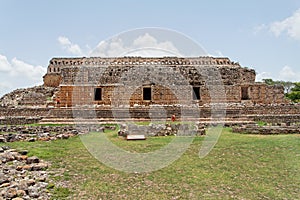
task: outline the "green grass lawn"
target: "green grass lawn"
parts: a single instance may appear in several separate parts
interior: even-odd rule
[[[65,188],[57,185],[51,189],[55,199],[80,199],[199,199],[300,199],[300,135],[275,135],[269,136],[234,134],[227,127],[223,132],[217,144],[207,157],[200,159],[198,155],[204,137],[196,137],[190,147],[182,157],[167,167],[154,172],[138,174],[121,172],[108,167],[98,161],[86,150],[79,137],[74,137],[67,140],[60,140],[48,142],[19,142],[8,144],[12,147],[19,149],[29,149],[30,153],[52,163],[50,170],[58,171],[51,176],[52,181],[64,181],[69,187]],[[128,151],[137,152],[148,152],[159,148],[169,143],[173,137],[159,137],[149,138],[144,141],[126,141],[116,136],[116,131],[106,133],[113,143]]]

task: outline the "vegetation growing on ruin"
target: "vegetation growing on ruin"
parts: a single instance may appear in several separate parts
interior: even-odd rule
[[[265,126],[269,123],[263,121],[260,121],[256,122],[258,126]]]

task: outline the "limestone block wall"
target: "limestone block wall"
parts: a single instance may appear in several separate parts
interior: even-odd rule
[[[300,132],[300,126],[262,126],[264,127],[250,125],[250,126],[233,127],[233,132],[237,133],[252,134],[270,135],[285,134],[299,134]]]
[[[279,115],[260,115],[251,117],[253,121],[261,121],[273,124],[290,123],[299,123],[300,121],[300,114],[290,114],[292,115],[286,114],[281,114]]]
[[[106,83],[116,83],[121,76],[132,68],[142,68],[149,67],[160,68],[165,67],[172,68],[175,72],[179,72],[193,84],[201,84],[202,79],[209,80],[207,79],[215,80],[213,73],[210,69],[217,69],[221,75],[225,85],[229,85],[241,83],[254,83],[255,79],[255,71],[252,69],[243,68],[237,63],[232,62],[227,58],[199,57],[191,58],[180,58],[174,57],[152,58],[131,57],[111,58],[100,58],[53,58],[50,62],[48,68],[47,75],[51,74],[55,75],[60,74],[63,78],[62,83],[66,84],[74,81],[79,67],[89,68],[88,72],[84,72],[86,76],[83,82],[93,82]]]
[[[240,86],[230,86],[220,87],[220,90],[226,90],[224,91],[219,91],[222,95],[214,97],[214,99],[211,98],[211,92],[218,92],[217,90],[213,91],[210,91],[207,87],[203,86],[199,86],[200,96],[200,100],[193,99],[193,87],[188,87],[189,91],[185,91],[184,93],[180,93],[181,88],[177,86],[177,93],[168,88],[159,85],[145,86],[151,90],[151,100],[143,100],[143,86],[135,88],[130,87],[130,88],[122,86],[100,86],[96,85],[92,86],[68,86],[60,85],[60,91],[57,95],[60,100],[60,107],[69,107],[77,105],[94,105],[122,106],[126,106],[143,105],[147,106],[151,104],[167,105],[182,104],[186,105],[192,104],[196,104],[200,106],[205,104],[214,103],[224,102],[233,103],[238,103],[241,101]],[[95,100],[95,88],[101,88],[101,100]],[[186,94],[189,96],[182,96]]]
[[[104,105],[121,106],[129,105],[131,107],[137,104],[147,106],[151,104],[157,104],[170,105],[175,104],[179,102],[174,94],[170,89],[160,86],[148,86],[151,90],[151,100],[143,100],[143,87],[136,87],[128,89],[123,86],[116,87],[112,86],[100,86],[96,85],[92,86],[60,86],[60,91],[57,95],[60,100],[60,107],[69,107],[79,105]],[[101,89],[101,100],[95,100],[95,90],[99,88]],[[189,95],[192,96],[192,93]]]
[[[8,108],[10,109],[4,108],[0,108],[0,117],[5,117],[9,116],[14,117],[42,117],[47,116],[49,112],[52,109],[48,108]]]
[[[290,102],[286,99],[285,98],[284,94],[284,90],[283,86],[276,85],[272,86],[270,85],[262,84],[256,83],[258,84],[249,85],[249,100],[250,98],[252,102],[256,104],[274,104],[287,103]]]
[[[241,102],[241,90],[239,85],[237,85],[229,86],[225,85],[226,101],[224,102],[233,103],[237,103]]]
[[[273,104],[268,105],[262,104],[256,104],[258,105],[248,106],[244,106],[242,109],[241,115],[270,115],[279,116],[283,114],[293,115],[298,114],[300,114],[300,104]]]
[[[284,89],[281,87],[255,83],[255,70],[241,67],[238,63],[233,62],[226,58],[201,57],[189,58],[166,57],[160,58],[125,57],[119,58],[101,58],[97,57],[87,58],[82,58],[54,58],[50,61],[47,73],[44,78],[44,85],[59,85],[60,89],[59,93],[61,105],[65,106],[82,105],[86,104],[111,105],[113,101],[117,105],[128,105],[132,106],[136,104],[142,105],[159,104],[169,105],[172,104],[190,104],[186,99],[187,96],[193,98],[193,87],[197,87],[199,92],[196,103],[200,105],[217,102],[232,103],[239,103],[244,100],[256,104],[286,103],[284,96]],[[143,94],[145,87],[151,88],[151,100],[145,100]],[[94,100],[96,88],[100,88],[101,96],[100,100]]]
[[[140,66],[92,66],[94,67],[78,66],[62,67],[61,72],[62,79],[61,82],[63,84],[76,84],[82,83],[97,84],[111,84],[123,82],[126,82],[128,77],[132,79],[134,75],[145,75],[143,73],[147,73],[151,76],[171,75],[170,79],[176,76],[177,79],[183,79],[192,85],[203,85],[207,83],[213,84],[217,81],[222,81],[223,85],[249,84],[254,83],[255,79],[255,71],[239,67],[232,67],[224,66],[220,67],[204,66],[199,65],[197,66],[190,66],[182,65],[178,66],[174,65],[170,66],[152,66],[142,65]],[[183,84],[179,82],[178,84]]]
[[[116,109],[106,108],[83,109],[81,108],[60,108],[52,109],[49,114],[49,117],[60,118],[68,118],[89,119],[93,119],[96,117],[99,119],[103,118],[108,119],[151,119],[149,118],[158,119],[162,119],[171,118],[172,115],[175,114],[178,120],[181,116],[183,111],[185,118],[196,119],[195,118],[212,118],[212,113],[211,108],[202,108],[198,110],[191,108],[182,108],[174,106],[166,106],[162,108],[165,112],[163,116],[161,110],[151,109],[150,107],[114,108]],[[226,111],[228,117],[236,117],[240,112],[241,110],[231,109]],[[216,110],[213,111],[215,113],[219,112]],[[224,112],[223,110],[218,111],[220,112]]]
[[[37,123],[43,118],[41,117],[6,117],[4,118],[0,118],[0,125],[15,125],[28,124],[32,124]]]
[[[48,74],[47,72],[47,74],[43,76],[44,85],[50,87],[58,87],[62,80],[62,76],[60,74],[56,73],[57,74],[51,73]]]

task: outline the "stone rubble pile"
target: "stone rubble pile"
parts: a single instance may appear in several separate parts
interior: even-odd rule
[[[48,177],[47,169],[48,167],[48,163],[41,161],[38,157],[34,156],[30,157],[27,156],[28,151],[24,150],[19,152],[6,146],[2,146],[4,147],[0,147],[0,199],[8,199],[19,200],[44,199],[42,200],[50,199],[50,194],[47,188],[49,184],[47,183]]]
[[[106,125],[102,126],[96,125],[85,125],[79,126],[81,125],[75,126],[71,125],[59,126],[17,126],[14,125],[10,126],[0,126],[0,143],[22,141],[34,142],[35,141],[48,141],[60,139],[67,139],[74,136],[82,134],[86,134],[92,131],[99,132],[103,132],[106,130],[115,130],[117,126],[110,125],[112,126]]]
[[[47,141],[59,139],[67,139],[70,137],[80,134],[87,133],[83,130],[79,130],[72,126],[0,126],[0,142],[5,142],[26,141],[33,142],[38,140]]]
[[[37,86],[29,88],[19,89],[13,91],[7,94],[0,98],[0,107],[9,107],[28,106],[46,106],[47,102],[48,101],[52,101],[51,97],[52,98],[54,94],[58,91],[58,88],[52,87],[48,87],[41,85],[43,86]]]
[[[133,124],[121,124],[120,126],[120,130],[118,131],[118,135],[121,136],[125,137],[128,135],[145,135],[146,137],[163,136],[174,136],[179,135],[177,136],[190,135],[205,135],[205,126],[199,123],[195,125],[191,128],[189,124],[173,124],[169,123],[163,124],[156,124],[150,123],[149,126],[140,126]]]

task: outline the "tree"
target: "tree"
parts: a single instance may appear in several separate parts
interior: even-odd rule
[[[295,87],[291,88],[291,92],[286,95],[286,96],[294,102],[299,103],[300,101],[300,82],[296,82],[295,84],[294,82],[294,86]]]
[[[267,79],[262,79],[262,81],[268,85],[274,85],[274,83],[273,79],[269,79],[271,78]]]
[[[291,92],[291,90],[295,85],[295,83],[288,81],[275,81],[279,83],[278,84],[284,85],[283,86],[285,90],[286,95],[287,94]]]
[[[295,86],[295,83],[294,83],[290,81],[275,81],[272,79],[262,79],[264,83],[266,83],[268,85],[282,85],[284,87],[285,93],[286,94],[290,93],[292,88]]]
[[[296,92],[300,92],[300,82],[296,82],[295,81],[294,86],[291,90]]]

